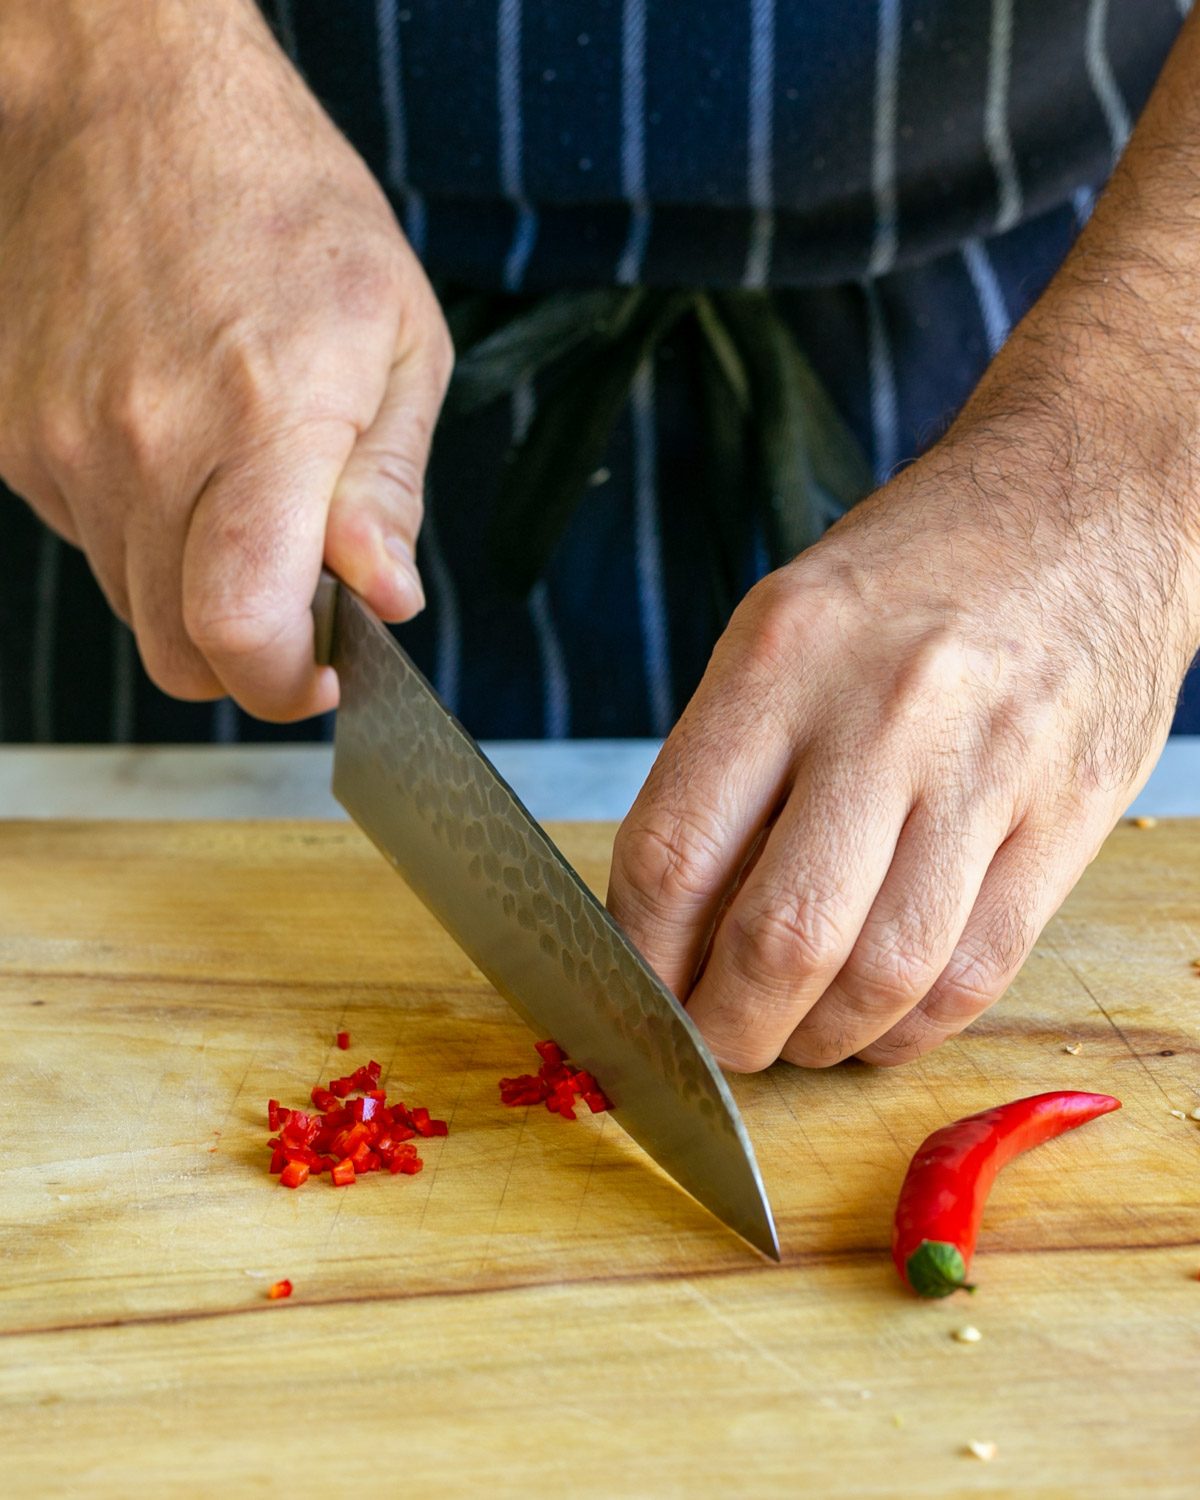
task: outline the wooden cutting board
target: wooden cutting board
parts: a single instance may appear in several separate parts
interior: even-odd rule
[[[354,828],[334,825],[0,824],[0,1489],[11,1495],[733,1496],[1194,1495],[1200,1449],[1200,1125],[1173,1117],[1200,1099],[1200,824],[1118,829],[1001,1004],[960,1040],[902,1070],[772,1071],[733,1081],[779,1218],[785,1265],[764,1263],[669,1182],[605,1116],[577,1121],[499,1107],[495,1081],[534,1062],[528,1034]],[[978,1294],[925,1305],[901,1292],[886,1254],[892,1203],[910,1153],[935,1126],[998,1101],[1058,1086],[1115,1092],[1125,1109],[1012,1164],[995,1188],[976,1263]],[[302,1105],[312,1084],[375,1056],[389,1090],[450,1120],[450,1137],[424,1144],[424,1174],[288,1192],[267,1175],[265,1100]],[[598,890],[605,884],[611,828],[561,827],[561,845]],[[267,1302],[266,1286],[285,1275],[296,1285],[290,1302]],[[989,1464],[966,1453],[972,1439],[998,1445]],[[951,1334],[970,1321],[984,1336],[971,1346]]]

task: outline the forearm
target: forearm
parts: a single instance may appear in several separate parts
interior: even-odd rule
[[[1126,566],[1145,568],[1149,585],[1170,590],[1178,601],[1182,650],[1193,651],[1200,642],[1200,352],[1200,57],[1200,16],[1186,23],[1131,141],[1089,224],[1050,286],[1001,353],[963,418],[968,431],[987,433],[1001,416],[1010,435],[1015,414],[1023,442],[1042,460],[1046,490],[1034,499],[1080,538],[1096,530]]]
[[[1115,350],[1143,371],[1158,372],[1160,385],[1188,396],[1176,405],[1193,429],[1200,420],[1200,322],[1196,318],[1200,280],[1200,15],[1187,20],[1119,165],[1088,226],[1065,265],[1058,292],[1065,303],[1072,295],[1093,311],[1097,329],[1105,331]]]

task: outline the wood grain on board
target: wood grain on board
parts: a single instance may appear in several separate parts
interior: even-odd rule
[[[1001,1004],[960,1039],[905,1069],[774,1070],[733,1081],[779,1220],[784,1266],[765,1264],[675,1187],[605,1116],[576,1121],[499,1107],[495,1080],[533,1065],[530,1036],[353,827],[321,824],[0,824],[0,1460],[8,1482],[42,1495],[321,1494],[367,1484],[373,1494],[637,1496],[1189,1494],[1200,1458],[1200,1124],[1171,1116],[1200,1100],[1200,824],[1117,829]],[[886,1255],[891,1207],[910,1152],[938,1124],[1002,1100],[1058,1086],[1116,1093],[1124,1110],[1015,1162],[995,1188],[976,1262],[977,1296],[921,1305],[901,1292]],[[375,1056],[389,1091],[450,1120],[450,1137],[424,1143],[421,1176],[287,1191],[266,1174],[264,1101],[304,1104],[312,1084]],[[555,833],[593,887],[603,889],[613,829],[578,824]],[[268,1303],[265,1287],[284,1275],[296,1284],[290,1302]],[[964,1451],[971,1440],[997,1443],[986,1465]],[[969,1347],[950,1337],[966,1321],[984,1334]]]

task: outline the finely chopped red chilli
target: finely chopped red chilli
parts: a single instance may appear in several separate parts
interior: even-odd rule
[[[378,1087],[382,1065],[372,1060],[345,1077],[332,1079],[327,1088],[318,1085],[310,1092],[314,1111],[286,1109],[275,1098],[268,1101],[268,1126],[274,1133],[267,1143],[271,1149],[270,1169],[288,1188],[299,1188],[312,1176],[328,1172],[333,1186],[352,1185],[361,1175],[386,1169],[390,1174],[415,1175],[424,1167],[413,1140],[448,1135],[448,1123],[431,1117],[427,1108],[408,1108],[401,1100],[389,1106],[386,1092]]]
[[[581,1099],[593,1114],[611,1109],[611,1104],[592,1075],[571,1065],[562,1049],[552,1040],[535,1043],[535,1049],[542,1060],[537,1075],[526,1074],[513,1078],[502,1078],[499,1083],[501,1101],[512,1108],[544,1103],[548,1111],[568,1120],[576,1120],[575,1104]]]
[[[389,1106],[386,1092],[378,1087],[382,1065],[372,1060],[343,1077],[331,1079],[328,1086],[315,1085],[310,1094],[313,1111],[287,1109],[272,1097],[267,1104],[271,1171],[289,1188],[302,1187],[311,1176],[328,1172],[333,1186],[351,1186],[360,1175],[385,1169],[391,1174],[416,1175],[424,1165],[412,1141],[448,1135],[447,1122],[433,1118],[425,1107],[407,1107],[401,1100]],[[549,1040],[534,1044],[541,1061],[538,1072],[499,1080],[501,1102],[514,1107],[541,1104],[564,1119],[576,1120],[576,1106],[582,1101],[592,1113],[606,1112],[612,1105],[590,1072],[573,1066],[557,1043]],[[347,1033],[338,1033],[338,1045],[349,1041]]]

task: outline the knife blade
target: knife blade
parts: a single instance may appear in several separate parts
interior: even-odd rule
[[[611,1102],[613,1118],[672,1178],[725,1224],[766,1255],[779,1260],[778,1238],[753,1147],[727,1084],[692,1021],[420,673],[391,633],[352,591],[326,572],[314,601],[317,659],[334,667],[341,687],[335,734],[333,794],[475,964],[534,1031],[561,1044],[572,1061],[595,1075]]]

